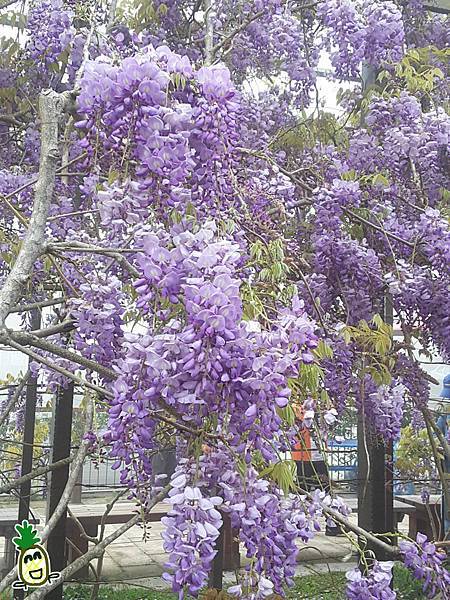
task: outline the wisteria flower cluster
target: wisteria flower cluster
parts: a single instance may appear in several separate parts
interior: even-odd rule
[[[77,122],[77,127],[87,134],[81,145],[86,147],[93,160],[98,156],[103,165],[105,161],[118,167],[125,160],[137,161],[134,177],[142,193],[139,202],[142,207],[185,207],[189,203],[195,203],[199,209],[216,206],[219,196],[222,204],[227,196],[232,203],[230,178],[234,162],[233,149],[237,142],[237,121],[240,109],[238,95],[230,79],[229,71],[223,67],[202,67],[196,73],[187,57],[174,54],[164,45],[154,51],[148,50],[125,59],[117,67],[100,58],[86,65],[78,101],[79,111],[85,117]]]
[[[349,600],[395,600],[397,597],[396,592],[390,588],[392,577],[393,562],[384,562],[374,561],[374,562],[368,573],[364,575],[357,567],[346,574],[347,581],[346,594]]]
[[[64,8],[62,0],[46,0],[42,2],[36,2],[32,7],[28,17],[27,28],[30,36],[26,46],[26,51],[29,56],[39,67],[39,72],[42,77],[49,74],[48,68],[59,60],[62,53],[70,46],[74,33],[74,29],[72,25],[73,16],[73,12]]]
[[[161,520],[166,528],[162,535],[164,542],[164,548],[170,555],[166,568],[173,570],[173,574],[167,572],[163,574],[163,578],[171,583],[173,591],[180,592],[179,597],[183,598],[183,591],[186,587],[190,593],[195,594],[207,583],[212,560],[217,552],[216,544],[223,521],[220,513],[216,508],[222,504],[223,499],[219,497],[204,497],[200,488],[187,485],[187,477],[182,472],[171,479],[172,488],[168,500],[172,506],[167,516]]]
[[[383,436],[386,441],[394,441],[398,439],[402,423],[405,394],[405,387],[400,381],[394,381],[390,386],[382,385],[377,388],[376,391],[369,392],[365,401],[365,414],[376,432]]]
[[[377,67],[398,61],[403,57],[405,33],[401,11],[395,3],[390,1],[367,0],[360,6],[350,0],[327,0],[319,5],[318,14],[326,28],[324,39],[325,46],[331,51],[331,61],[339,78],[354,77],[360,74],[361,66],[364,61]]]
[[[236,468],[236,458],[223,443],[219,443],[198,459],[182,460],[171,480],[172,488],[169,499],[172,508],[164,522],[168,529],[163,533],[166,550],[171,553],[167,567],[170,571],[164,575],[181,599],[185,590],[196,592],[207,581],[208,569],[216,551],[215,543],[225,514],[229,516],[233,529],[246,549],[250,564],[242,576],[239,584],[228,589],[229,594],[244,598],[263,599],[275,592],[282,594],[284,584],[292,585],[298,552],[297,539],[307,543],[320,529],[319,518],[322,514],[322,506],[330,506],[344,515],[348,514],[348,509],[339,498],[332,499],[323,492],[316,491],[311,499],[293,495],[285,496],[272,482],[260,477],[251,463],[251,455],[247,451],[245,473],[239,473]]]
[[[246,439],[267,460],[275,459],[281,423],[277,410],[287,405],[291,392],[287,379],[297,374],[299,362],[312,362],[311,351],[317,344],[313,323],[306,316],[300,300],[294,299],[292,307],[282,309],[270,330],[263,330],[259,324],[242,321],[243,310],[240,295],[242,255],[236,242],[218,236],[214,222],[208,222],[201,229],[184,223],[175,226],[168,232],[162,229],[142,234],[142,246],[146,252],[136,260],[144,276],[135,283],[139,298],[137,304],[150,321],[164,319],[165,325],[149,328],[147,335],[126,335],[126,357],[118,363],[119,377],[115,385],[115,397],[110,412],[110,435],[113,442],[113,455],[125,461],[127,465],[122,474],[124,481],[132,482],[137,475],[141,480],[151,473],[151,465],[146,456],[147,449],[152,447],[151,433],[155,428],[153,417],[163,406],[197,427],[206,417],[216,414],[219,429],[226,431],[239,449]],[[139,456],[140,474],[133,473],[132,456]],[[135,445],[142,435],[146,443]],[[144,428],[144,419],[150,429]]]
[[[446,215],[450,185],[450,118],[444,107],[449,88],[448,48],[450,37],[449,19],[428,12],[423,1],[347,0],[302,1],[280,0],[214,0],[208,10],[193,0],[137,2],[136,11],[120,4],[63,0],[17,2],[2,20],[25,26],[23,36],[2,31],[0,65],[0,281],[15,277],[13,265],[23,260],[32,209],[42,190],[35,182],[49,161],[45,202],[39,208],[47,226],[37,236],[42,240],[11,306],[42,302],[48,336],[30,339],[37,347],[31,374],[44,374],[49,391],[57,391],[73,380],[99,391],[99,407],[109,403],[107,433],[88,432],[93,447],[105,447],[131,496],[146,508],[161,484],[153,466],[154,454],[174,446],[177,460],[163,542],[170,555],[166,577],[180,598],[205,586],[223,522],[230,521],[250,561],[231,594],[253,600],[280,593],[292,583],[299,543],[308,543],[331,508],[348,517],[343,501],[318,491],[298,496],[292,463],[283,459],[299,436],[293,424],[293,403],[303,403],[305,427],[317,428],[325,440],[349,408],[356,408],[375,437],[394,442],[410,413],[417,426],[429,398],[429,385],[419,363],[403,346],[450,357],[450,234]],[[414,542],[400,541],[404,562],[424,583],[425,593],[431,596],[449,586],[441,552],[422,535]],[[352,571],[348,576],[347,597],[391,599],[392,564],[375,562],[367,572]],[[58,122],[58,152],[40,155],[46,121],[42,99],[70,89],[74,104]],[[319,59],[328,53],[336,78],[353,80],[339,96],[339,111],[329,111],[318,75]],[[389,339],[391,330],[379,323],[389,297],[406,340],[374,344],[379,334]],[[22,399],[7,424],[22,427]],[[373,89],[367,89],[368,76],[384,72]],[[19,326],[29,331],[32,322],[23,315]]]
[[[121,302],[123,295],[120,288],[120,281],[114,276],[107,281],[97,281],[92,277],[90,281],[81,285],[82,299],[73,298],[70,314],[76,321],[77,326],[74,336],[74,346],[85,356],[107,367],[122,354],[122,346],[124,334],[123,319],[124,308]]]
[[[438,550],[434,544],[428,540],[424,534],[418,533],[415,542],[403,540],[399,541],[399,547],[402,554],[405,565],[410,569],[415,577],[423,582],[423,590],[428,598],[433,598],[440,591],[445,599],[447,596],[450,585],[450,573],[443,564],[446,558],[445,552]]]

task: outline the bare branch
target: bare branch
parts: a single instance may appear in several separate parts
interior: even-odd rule
[[[34,264],[41,254],[45,243],[45,227],[52,200],[59,154],[59,133],[62,117],[70,105],[72,97],[70,93],[66,92],[59,94],[51,90],[46,90],[39,95],[39,110],[41,125],[41,147],[39,173],[35,191],[35,196],[32,215],[26,235],[15,262],[0,292],[0,328],[5,328],[5,320],[10,310],[20,299],[23,287],[28,280],[32,272]]]
[[[246,20],[239,26],[232,31],[229,35],[215,45],[212,49],[212,57],[215,57],[216,53],[222,48],[226,47],[230,44],[232,44],[234,38],[241,32],[245,29],[254,21],[263,16],[266,12],[265,10],[261,10],[250,17]]]
[[[402,238],[391,232],[386,230],[383,228],[375,224],[361,216],[353,212],[352,210],[344,208],[344,212],[350,217],[355,219],[368,226],[401,243],[411,248],[415,248],[416,244]]]
[[[113,394],[104,388],[87,381],[81,377],[62,367],[61,367],[54,362],[21,345],[10,339],[8,345],[32,358],[37,362],[45,365],[50,369],[60,373],[69,379],[84,387],[92,389],[102,396],[110,398],[113,398]]]
[[[27,334],[39,338],[46,338],[55,335],[63,333],[68,333],[75,329],[76,321],[72,319],[67,319],[62,322],[48,327],[35,330],[32,330],[28,332],[22,331],[12,331],[11,333],[13,336],[23,334]]]
[[[89,439],[83,439],[75,457],[72,466],[65,488],[58,504],[46,524],[40,535],[42,542],[46,541],[49,535],[65,511],[70,500],[74,488],[78,480],[78,476],[88,452],[90,443]],[[92,427],[94,411],[94,402],[92,398],[89,398],[87,403],[86,412],[85,433],[89,432]],[[3,579],[0,584],[0,593],[10,586],[17,576],[17,567],[14,567]],[[48,592],[49,588],[47,585],[44,594]],[[55,585],[60,583],[59,579]]]
[[[236,147],[236,150],[244,154],[250,155],[265,161],[274,166],[275,168],[288,177],[295,183],[310,193],[315,190],[308,184],[302,180],[297,177],[298,170],[294,171],[290,171],[281,165],[276,162],[271,156],[257,150],[253,150],[248,148],[242,147]]]
[[[115,19],[118,1],[119,0],[111,0],[111,1],[108,12],[107,25],[107,30],[109,30],[114,23]]]
[[[4,494],[10,491],[19,487],[24,483],[28,481],[36,478],[46,473],[51,472],[71,463],[75,458],[72,456],[59,460],[52,464],[37,468],[31,472],[26,474],[19,478],[15,479],[7,484],[0,486],[0,494]]]
[[[54,298],[56,299],[51,299],[33,303],[18,305],[10,309],[9,313],[27,312],[33,310],[37,308],[41,308],[53,306],[65,303],[65,298]]]
[[[70,361],[74,363],[99,374],[108,379],[117,379],[117,373],[111,369],[107,368],[95,361],[84,357],[78,354],[42,338],[44,330],[40,332],[42,337],[38,337],[26,332],[8,332],[4,334],[0,333],[0,343],[7,345],[14,341],[22,346],[32,346],[40,349]],[[53,329],[57,330],[57,326]]]
[[[135,277],[139,278],[141,275],[137,269],[121,254],[124,253],[134,253],[142,249],[136,249],[118,248],[120,249],[98,247],[74,241],[67,244],[63,243],[58,245],[54,244],[50,244],[47,248],[50,253],[56,249],[57,251],[64,250],[70,250],[76,252],[84,252],[97,254],[101,254],[115,258],[119,263]]]
[[[212,65],[214,58],[214,50],[213,46],[214,40],[214,18],[215,14],[212,2],[211,0],[204,0],[205,22],[205,65]]]
[[[352,523],[337,511],[323,504],[321,504],[323,512],[334,520],[355,533],[359,536],[364,538],[378,546],[386,552],[394,557],[399,554],[399,547],[388,544],[373,534]],[[299,489],[300,494],[307,496],[309,499],[314,500],[313,495],[303,489]]]
[[[12,5],[17,3],[20,0],[2,0],[4,1],[0,1],[0,10],[7,8]]]
[[[107,504],[106,509],[103,515],[101,520],[100,527],[99,539],[97,543],[100,543],[104,539],[106,523],[107,518],[116,503],[128,490],[125,489],[118,492],[111,502]],[[100,581],[103,568],[104,552],[99,556],[97,563],[96,580],[91,593],[91,600],[97,600],[100,587]]]
[[[29,379],[31,374],[29,369],[16,388],[15,392],[11,398],[8,402],[3,412],[0,416],[0,427],[5,422],[9,415],[9,414],[14,407],[18,400]]]
[[[99,558],[110,544],[122,535],[141,520],[141,514],[136,514],[134,517],[117,529],[89,551],[66,567],[61,573],[61,578],[48,584],[39,590],[37,590],[27,597],[27,600],[41,600],[50,591],[69,578],[80,569],[88,564],[92,559]],[[161,502],[168,494],[171,488],[170,483],[159,493],[152,499],[148,506],[148,511],[159,502]]]
[[[38,182],[39,178],[34,178],[29,181],[18,188],[9,193],[5,196],[1,196],[1,200],[9,200],[24,190]],[[83,152],[83,153],[72,159],[68,162],[59,167],[56,171],[56,176],[65,170],[65,169],[79,161],[88,156],[88,152]]]
[[[10,114],[0,114],[0,122],[2,122],[17,126],[23,126],[24,124],[20,121],[16,119],[14,115]]]
[[[94,537],[87,534],[80,520],[73,514],[72,510],[68,506],[68,516],[69,514],[71,521],[72,519],[80,531],[80,535],[89,541],[93,542],[98,543],[98,539]],[[81,552],[78,547],[75,544],[74,546],[77,550],[80,556]]]

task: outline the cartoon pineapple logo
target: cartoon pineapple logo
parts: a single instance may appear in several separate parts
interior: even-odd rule
[[[30,587],[37,587],[45,585],[47,582],[60,577],[60,573],[50,573],[50,562],[48,554],[46,550],[40,543],[41,541],[37,534],[37,532],[27,520],[23,520],[22,525],[18,524],[15,527],[18,537],[13,538],[13,542],[20,552],[18,559],[18,571],[19,579],[12,584],[15,589],[24,589],[25,591]]]

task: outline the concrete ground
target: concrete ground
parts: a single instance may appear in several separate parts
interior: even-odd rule
[[[129,580],[157,589],[167,587],[167,583],[161,578],[168,555],[164,552],[162,540],[160,535],[163,528],[161,523],[152,523],[149,527],[146,541],[142,541],[142,528],[134,527],[127,532],[118,540],[109,546],[105,554],[102,577],[102,581],[107,581],[111,582]],[[298,575],[335,570],[347,570],[353,567],[356,559],[352,552],[351,544],[346,537],[328,537],[320,532],[308,545],[300,543]],[[235,581],[236,575],[232,571],[225,575],[225,581]],[[246,561],[244,552],[241,548],[241,564],[245,567]],[[106,536],[113,531],[115,526],[107,526]]]
[[[143,528],[137,525],[129,530],[108,547],[105,553],[101,580],[113,583],[126,581],[158,589],[168,588],[167,583],[161,578],[168,555],[164,552],[161,534],[163,526],[160,522],[147,524],[145,542],[143,538]],[[341,570],[346,571],[354,567],[356,560],[355,548],[347,537],[328,537],[319,532],[307,545],[299,541],[299,550],[297,575],[325,572],[332,570]],[[45,514],[44,502],[34,503],[34,508],[40,515]],[[236,582],[236,574],[233,572],[225,573],[225,582]],[[405,517],[399,528],[404,532],[408,532],[408,517]],[[118,525],[107,525],[105,533],[105,537],[113,532]],[[105,499],[93,498],[85,503],[103,503]],[[241,563],[244,567],[247,560],[241,547]],[[4,539],[0,537],[0,555],[3,554]],[[352,514],[350,518],[353,522],[357,523],[357,514]],[[92,561],[95,568],[97,561]]]

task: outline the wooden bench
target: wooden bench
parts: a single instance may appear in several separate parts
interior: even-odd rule
[[[102,519],[106,510],[106,504],[78,505],[69,505],[71,512],[81,525],[88,536],[97,537]],[[88,540],[83,535],[77,522],[68,515],[66,528],[67,550],[67,563],[69,564],[88,550]],[[223,570],[233,570],[239,567],[239,543],[234,539],[228,515],[224,515],[223,554]],[[105,518],[104,524],[124,524],[136,514],[136,505],[129,503],[116,503],[111,511]],[[166,503],[157,503],[146,516],[146,522],[159,522],[168,512],[171,506]],[[87,579],[89,574],[89,567],[83,567],[74,576],[79,579]]]
[[[17,534],[14,528],[18,521],[18,512],[17,508],[12,508],[7,507],[3,508],[0,508],[0,537],[5,537],[5,543],[3,557],[0,561],[0,573],[2,579],[15,565],[16,548],[12,541],[12,540]],[[39,524],[40,520],[37,516],[34,518],[28,517],[29,523],[34,525]]]
[[[395,531],[398,531],[398,523],[402,522],[405,515],[410,515],[410,519],[412,515],[414,515],[415,511],[414,507],[403,503],[396,497],[393,503],[394,523],[394,527]],[[358,498],[344,498],[344,501],[351,509],[354,514],[358,512]]]
[[[441,495],[431,495],[428,504],[424,503],[420,495],[407,495],[395,497],[402,503],[411,507],[413,511],[410,515],[408,536],[415,540],[418,532],[425,534],[430,539],[434,539],[433,526],[438,535],[441,533]]]

